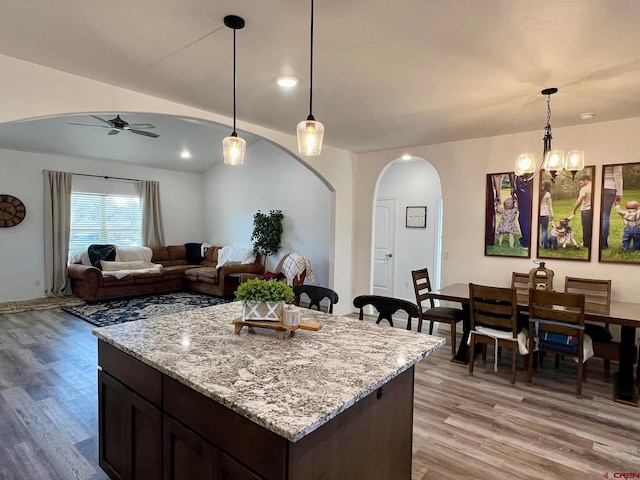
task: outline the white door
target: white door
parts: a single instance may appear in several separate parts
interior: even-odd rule
[[[394,198],[381,198],[376,201],[374,241],[373,294],[377,295],[395,297],[395,253],[394,249],[395,241],[395,222],[396,202]]]

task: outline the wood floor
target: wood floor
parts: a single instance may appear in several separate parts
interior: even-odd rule
[[[556,373],[550,364],[535,376],[533,385],[527,385],[521,362],[516,386],[509,385],[508,354],[495,373],[490,351],[486,366],[478,362],[473,376],[468,375],[467,367],[450,362],[450,349],[446,346],[417,365],[415,390],[413,480],[450,479],[592,479],[615,478],[616,473],[634,473],[640,479],[640,409],[612,402],[612,384],[604,381],[601,362],[594,360],[580,400],[575,397],[574,368],[567,364]],[[90,333],[94,326],[58,310],[0,315],[0,480],[73,479],[106,479],[97,463],[96,338]]]

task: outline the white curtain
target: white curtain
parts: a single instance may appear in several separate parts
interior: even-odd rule
[[[141,180],[138,185],[138,190],[141,199],[142,215],[142,237],[143,245],[147,246],[164,245],[164,231],[161,206],[160,197],[160,187],[158,181],[153,181]]]
[[[64,296],[64,292],[67,282],[67,268],[69,247],[72,173],[59,172],[44,170],[44,219],[45,271],[45,294],[49,297]]]

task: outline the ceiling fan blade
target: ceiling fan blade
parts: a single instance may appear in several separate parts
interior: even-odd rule
[[[93,125],[89,124],[73,123],[70,122],[69,125],[87,126],[91,127],[106,128],[111,128],[113,127],[102,125]]]
[[[108,134],[109,135],[116,135],[120,133],[120,130],[115,129],[111,130]]]
[[[129,124],[129,127],[136,129],[152,129],[156,128],[155,125],[149,124]]]
[[[112,123],[111,122],[100,117],[93,115],[89,115],[92,117],[112,127]]]
[[[157,134],[153,133],[135,129],[129,129],[130,132],[145,136],[147,136],[153,138],[157,138],[160,136]]]

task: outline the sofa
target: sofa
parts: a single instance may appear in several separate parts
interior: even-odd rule
[[[88,256],[83,254],[73,257],[67,269],[72,291],[75,295],[88,301],[93,301],[187,289],[222,297],[231,297],[239,284],[241,273],[262,275],[264,271],[260,256],[249,259],[250,263],[228,262],[218,267],[218,256],[224,247],[212,246],[206,249],[203,256],[187,255],[187,246],[195,244],[141,247],[125,249],[116,249],[116,256],[114,260],[103,260],[92,264]]]

